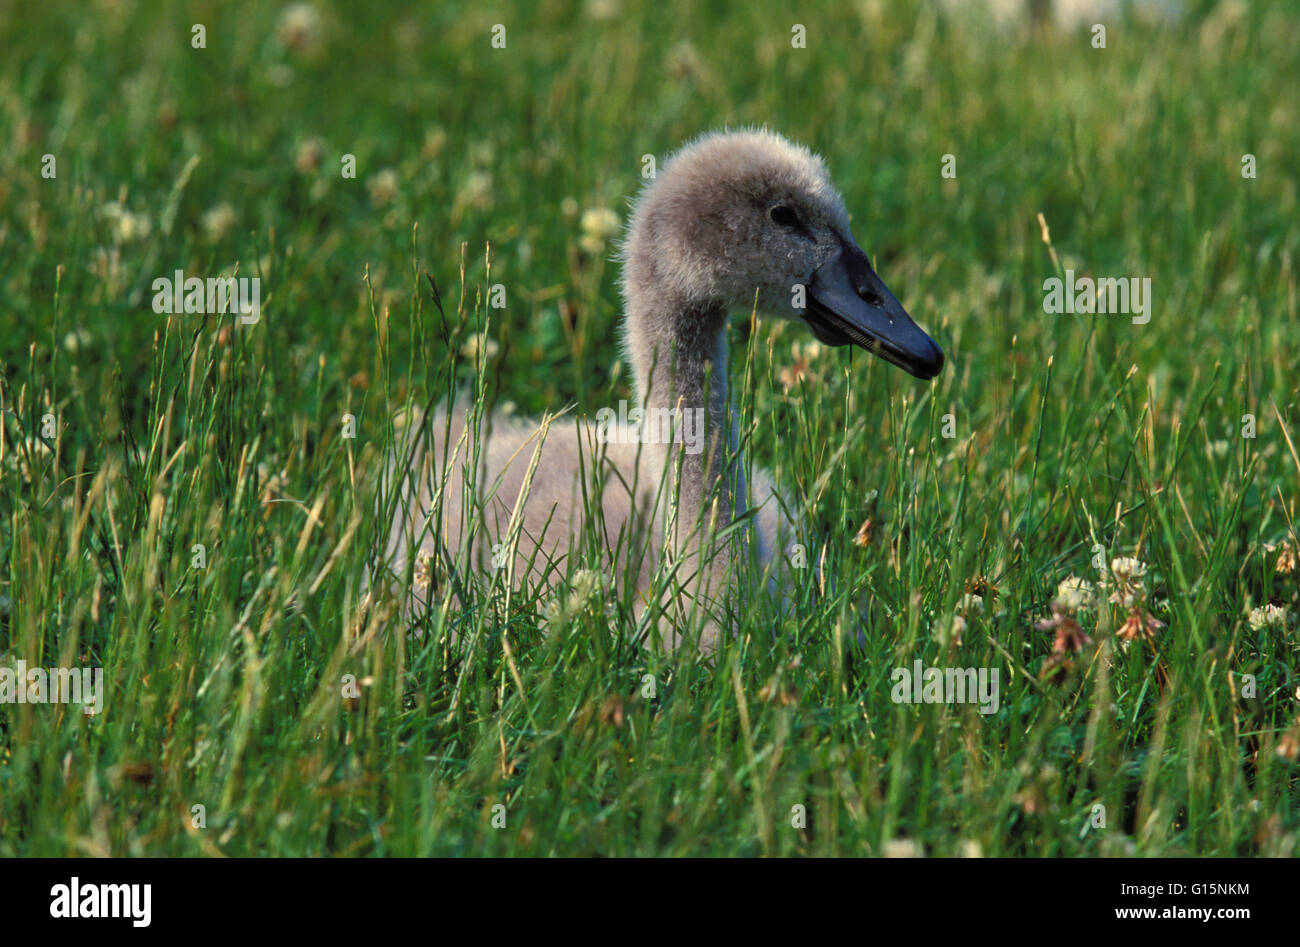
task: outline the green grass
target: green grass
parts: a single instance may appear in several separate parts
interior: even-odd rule
[[[1295,854],[1300,841],[1295,626],[1251,628],[1248,611],[1269,601],[1297,610],[1297,573],[1279,573],[1270,544],[1297,540],[1297,166],[1300,15],[1279,5],[1194,2],[1177,26],[1110,22],[1106,50],[1092,49],[1087,30],[991,29],[890,3],[803,14],[809,48],[790,49],[790,15],[749,5],[626,2],[606,21],[576,2],[325,6],[319,48],[284,48],[266,4],[53,3],[0,21],[0,518],[0,663],[104,667],[105,711],[89,718],[73,706],[0,704],[0,855],[877,854],[903,839],[934,855],[1190,855]],[[797,326],[733,324],[733,382],[753,424],[752,449],[825,539],[836,595],[800,583],[791,617],[758,604],[713,662],[633,648],[630,610],[572,595],[543,636],[552,592],[471,582],[466,603],[438,610],[421,639],[383,630],[356,612],[362,576],[381,527],[369,511],[395,411],[461,385],[528,415],[574,403],[583,414],[630,396],[628,372],[616,368],[619,301],[612,253],[581,248],[580,211],[625,206],[640,184],[641,159],[726,124],[766,124],[824,154],[886,281],[951,358],[939,379],[924,385],[861,353],[826,349],[785,389],[809,335]],[[1107,603],[1080,616],[1092,639],[1061,680],[1043,673],[1054,635],[1037,627],[1067,575],[1098,579],[1094,546],[1145,561],[1150,608],[1167,627],[1124,648],[1114,634],[1127,613]],[[151,311],[153,278],[231,271],[263,278],[262,323]],[[1152,277],[1152,320],[1044,314],[1041,282],[1066,267],[1091,275]],[[890,673],[914,662],[1001,670],[1001,709],[987,718],[970,705],[893,703]],[[935,634],[981,576],[998,587],[956,643]],[[476,362],[462,352],[476,330],[498,344]],[[481,305],[486,285],[507,286],[505,310]],[[206,24],[206,50],[190,48],[191,23]],[[363,683],[360,700],[342,698],[344,674]],[[507,48],[490,47],[492,24],[507,25]],[[1242,179],[1242,154],[1256,155],[1258,178]],[[340,176],[341,155],[356,155],[356,179]],[[446,319],[435,306],[425,272],[441,287]],[[957,159],[956,181],[939,176],[946,153]],[[869,517],[872,542],[852,542]]]

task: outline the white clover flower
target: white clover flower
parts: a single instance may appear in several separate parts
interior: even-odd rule
[[[882,855],[886,858],[919,858],[924,857],[924,851],[922,846],[914,840],[906,838],[900,838],[886,842],[883,848]]]
[[[603,253],[607,239],[616,233],[621,223],[619,216],[609,208],[590,208],[582,214],[580,223],[581,235],[579,243],[583,250],[593,255]]]
[[[294,69],[286,64],[282,63],[275,63],[268,67],[267,71],[267,75],[272,85],[278,88],[284,88],[290,85],[293,81],[295,77]]]
[[[1297,571],[1297,554],[1295,546],[1288,541],[1284,541],[1276,544],[1266,544],[1264,548],[1267,553],[1278,552],[1274,564],[1275,571],[1280,574],[1288,574]]]
[[[421,157],[428,161],[436,160],[441,154],[448,140],[448,134],[442,126],[436,125],[426,130],[421,150]]]
[[[389,204],[396,197],[399,191],[400,180],[396,171],[390,168],[384,168],[367,179],[367,188],[372,205],[376,207],[380,207]]]
[[[1108,597],[1111,603],[1120,605],[1126,608],[1132,608],[1138,606],[1145,598],[1145,588],[1140,584],[1119,587]]]
[[[258,462],[257,469],[259,492],[259,496],[262,502],[266,503],[281,496],[288,481],[288,472],[287,468],[274,472],[270,465],[265,462]]]
[[[602,574],[590,569],[577,569],[570,584],[572,596],[584,602],[589,601],[602,592],[604,585],[604,578]]]
[[[586,0],[584,7],[584,13],[590,19],[596,22],[604,22],[609,21],[617,17],[619,12],[617,0]]]
[[[1059,583],[1056,598],[1066,611],[1074,611],[1092,609],[1096,603],[1096,593],[1092,584],[1086,580],[1072,575]]]
[[[484,332],[471,334],[462,345],[460,351],[463,356],[476,361],[482,348],[487,360],[493,357],[499,352],[499,345],[495,340],[486,337]]]
[[[473,171],[466,176],[464,184],[457,196],[457,204],[464,207],[490,208],[492,202],[494,183],[491,173],[486,171]]]
[[[666,70],[674,79],[688,79],[696,77],[702,74],[704,67],[703,60],[696,48],[689,40],[682,40],[668,51]]]
[[[89,345],[93,340],[92,336],[86,329],[79,328],[66,334],[62,342],[64,350],[74,355],[83,348]]]
[[[317,171],[324,156],[324,147],[318,139],[309,138],[299,144],[295,154],[294,167],[297,172],[304,175],[313,173]]]
[[[432,584],[435,558],[433,554],[422,550],[417,556],[413,578],[416,590],[423,592]]]
[[[28,462],[29,458],[36,462],[42,461],[52,455],[52,450],[49,445],[39,438],[25,437],[24,441],[25,449],[10,449],[5,456],[5,465],[10,469],[16,470],[24,480],[30,482],[34,479],[35,471]]]
[[[216,241],[223,239],[234,227],[237,221],[234,209],[227,202],[222,202],[213,207],[202,215],[201,224],[209,239]]]
[[[106,206],[110,208],[105,215],[114,221],[113,231],[116,242],[122,244],[143,240],[148,237],[152,229],[150,220],[146,215],[134,213],[115,203]]]
[[[469,143],[468,154],[471,166],[478,168],[491,167],[496,161],[496,148],[491,140],[482,140]]]
[[[607,580],[603,574],[589,569],[577,569],[574,574],[567,589],[562,587],[557,589],[551,599],[542,608],[542,618],[547,625],[562,625],[583,612],[598,613],[608,613],[612,607],[607,594]]]
[[[965,618],[959,614],[947,619],[941,619],[932,626],[932,632],[934,639],[944,646],[961,644],[964,632],[968,629],[968,624]]]
[[[1262,630],[1266,628],[1276,628],[1285,630],[1291,625],[1292,617],[1289,611],[1283,606],[1267,603],[1252,609],[1248,617],[1248,623],[1253,630]]]
[[[1110,571],[1117,580],[1131,578],[1139,580],[1145,576],[1147,565],[1134,557],[1117,557],[1111,561]]]
[[[792,353],[795,358],[802,361],[810,362],[816,359],[824,350],[824,345],[814,338],[804,340],[796,340],[792,345]]]
[[[1144,579],[1147,569],[1146,564],[1133,557],[1119,557],[1112,560],[1110,567],[1111,577],[1114,583],[1114,589],[1109,598],[1111,602],[1130,608],[1138,606],[1145,600],[1146,594]]]
[[[1119,0],[1058,0],[1048,7],[1058,28],[1067,31],[1085,28],[1093,23],[1116,20],[1123,13]]]
[[[297,52],[312,53],[320,48],[323,33],[321,16],[315,7],[308,3],[302,2],[290,5],[282,11],[277,24],[277,37],[282,45]]]

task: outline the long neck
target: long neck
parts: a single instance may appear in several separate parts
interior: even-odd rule
[[[664,500],[670,502],[676,489],[676,533],[680,541],[697,532],[697,528],[721,527],[734,516],[733,496],[744,497],[733,477],[724,475],[729,462],[734,463],[736,433],[730,415],[728,380],[728,355],[725,328],[726,311],[722,305],[680,303],[658,296],[654,304],[630,307],[627,316],[627,341],[637,385],[637,397],[648,418],[674,418],[679,427],[677,436],[646,445],[653,451],[647,458],[664,473]],[[680,464],[680,479],[675,478]]]

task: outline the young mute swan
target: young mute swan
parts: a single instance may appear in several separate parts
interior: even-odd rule
[[[747,485],[728,394],[727,316],[730,310],[758,311],[804,322],[826,346],[858,345],[923,380],[939,374],[944,355],[887,289],[852,236],[846,207],[819,157],[765,130],[710,134],[684,147],[643,190],[635,205],[623,249],[624,347],[646,423],[639,427],[608,423],[608,409],[593,420],[538,422],[476,417],[463,406],[443,406],[409,423],[385,474],[384,488],[395,495],[395,512],[384,561],[407,621],[415,621],[437,598],[457,592],[449,577],[461,570],[508,568],[508,580],[554,583],[565,575],[568,559],[636,583],[638,620],[653,603],[649,588],[659,588],[658,608],[643,627],[657,629],[665,646],[675,648],[697,627],[700,651],[713,651],[727,626],[723,607],[741,554],[753,554],[777,594],[786,551],[798,533],[789,507],[762,470]],[[602,539],[600,550],[578,539],[593,533]]]

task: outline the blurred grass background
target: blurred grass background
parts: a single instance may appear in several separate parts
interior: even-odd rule
[[[0,408],[0,509],[4,522],[0,660],[105,667],[106,712],[0,704],[0,854],[760,854],[1294,854],[1300,834],[1295,624],[1250,625],[1252,608],[1296,606],[1296,573],[1280,566],[1296,513],[1296,97],[1298,11],[1230,0],[1102,11],[1107,48],[1091,46],[1091,16],[990,14],[981,6],[864,2],[794,15],[775,5],[548,1],[534,4],[233,4],[0,4]],[[827,539],[830,571],[851,578],[852,596],[806,599],[798,622],[758,613],[714,667],[625,647],[627,618],[577,598],[543,639],[548,597],[536,590],[503,614],[498,589],[414,640],[363,626],[354,606],[374,524],[367,481],[387,447],[391,412],[484,372],[489,400],[527,414],[575,402],[584,414],[631,394],[617,361],[616,234],[593,230],[591,210],[625,215],[644,166],[709,128],[765,124],[823,154],[887,283],[950,356],[945,374],[926,388],[870,359],[814,349],[796,326],[760,327],[754,346],[755,451]],[[1126,649],[1113,635],[1124,616],[1103,605],[1084,622],[1095,639],[1063,681],[1042,675],[1053,637],[1036,627],[1066,575],[1097,577],[1093,546],[1149,563],[1152,610],[1168,627]],[[1044,314],[1041,281],[1065,269],[1153,279],[1152,322]],[[1003,709],[987,720],[969,706],[896,706],[888,672],[913,661],[1002,668]],[[150,285],[158,276],[232,273],[262,277],[262,323],[153,313]],[[957,643],[942,634],[964,592],[998,586]],[[504,311],[477,305],[487,281],[508,287]],[[340,696],[342,674],[365,682],[358,702]],[[436,311],[424,272],[438,282],[452,326]],[[851,643],[860,611],[870,632],[865,648]],[[345,413],[358,417],[358,438],[341,438]],[[807,49],[791,48],[793,24],[807,27]],[[1241,437],[1243,414],[1257,417],[1258,438]],[[956,157],[956,180],[939,176],[945,153]],[[732,352],[752,340],[738,320]]]

